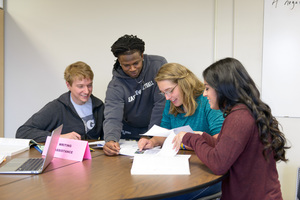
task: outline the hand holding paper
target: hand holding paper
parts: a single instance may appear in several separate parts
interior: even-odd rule
[[[180,148],[180,146],[182,142],[182,140],[184,136],[187,132],[183,132],[183,131],[179,133],[173,138],[172,142],[173,146],[173,149],[178,151]]]
[[[174,149],[173,147],[173,143],[172,143],[175,136],[176,136],[174,132],[172,130],[172,132],[166,139],[163,145],[161,151],[157,154],[160,156],[175,156],[177,153],[179,149]]]

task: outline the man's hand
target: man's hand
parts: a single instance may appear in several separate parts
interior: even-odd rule
[[[73,131],[74,132],[71,132],[66,134],[62,134],[60,137],[62,138],[73,139],[77,140],[81,140],[81,136],[77,133]]]
[[[111,156],[118,155],[120,150],[120,146],[118,142],[112,141],[108,141],[110,142],[106,142],[103,148],[104,153],[109,156]]]

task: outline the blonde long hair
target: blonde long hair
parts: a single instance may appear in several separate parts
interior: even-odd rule
[[[196,110],[198,105],[196,101],[196,98],[200,96],[203,93],[204,89],[204,84],[188,69],[184,66],[180,64],[176,63],[167,63],[162,66],[158,72],[156,76],[155,81],[157,82],[165,80],[168,80],[178,85],[180,90],[181,90],[183,97],[183,106],[186,110],[186,115],[184,116],[190,116],[194,114]],[[181,106],[179,107],[174,106],[174,104],[171,104],[169,113],[175,115],[176,117],[178,113],[183,113],[185,112]]]

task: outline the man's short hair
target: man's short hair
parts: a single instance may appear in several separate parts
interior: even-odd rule
[[[73,82],[77,77],[80,80],[84,79],[88,79],[93,80],[94,75],[92,70],[91,70],[90,66],[85,63],[81,61],[78,61],[68,66],[65,70],[64,74],[64,78],[71,86]]]
[[[126,55],[131,54],[135,52],[140,52],[138,53],[143,54],[145,49],[145,42],[136,36],[132,35],[125,35],[121,37],[111,46],[111,50],[114,56],[117,57],[120,55]]]

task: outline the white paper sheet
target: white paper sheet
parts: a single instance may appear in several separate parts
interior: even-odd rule
[[[172,129],[176,135],[180,132],[185,131],[183,132],[187,132],[194,133],[192,129],[189,125],[185,125],[187,126],[184,126]]]
[[[153,136],[168,137],[169,134],[173,132],[172,131],[176,134],[177,134],[182,131],[187,132],[192,132],[193,134],[193,131],[189,125],[184,126],[176,128],[169,130],[156,125],[153,125],[152,128],[145,133],[143,134],[139,134],[142,136]]]
[[[138,142],[136,141],[132,141],[121,140],[119,141],[120,147],[120,149],[119,154],[124,155],[130,156],[134,156],[135,153],[138,149]]]
[[[149,129],[146,133],[142,134],[139,135],[143,136],[155,136],[166,137],[172,132],[169,130],[156,125],[153,125],[151,129]]]
[[[152,149],[144,150],[141,152],[138,151],[138,141],[132,140],[126,140],[122,139],[119,141],[120,147],[120,151],[119,153],[120,155],[133,156],[137,154],[156,154],[160,152],[161,148],[160,146],[156,147]],[[105,146],[105,141],[101,140],[101,141],[90,142],[88,143],[90,147],[95,148],[103,148],[104,144]]]
[[[167,156],[145,155],[135,155],[131,170],[131,174],[134,175],[190,175],[189,162],[190,155],[185,155]]]
[[[175,136],[176,136],[173,130],[169,135],[164,142],[161,150],[157,155],[160,156],[175,156],[177,154],[178,150],[173,149],[173,144],[172,142]]]

